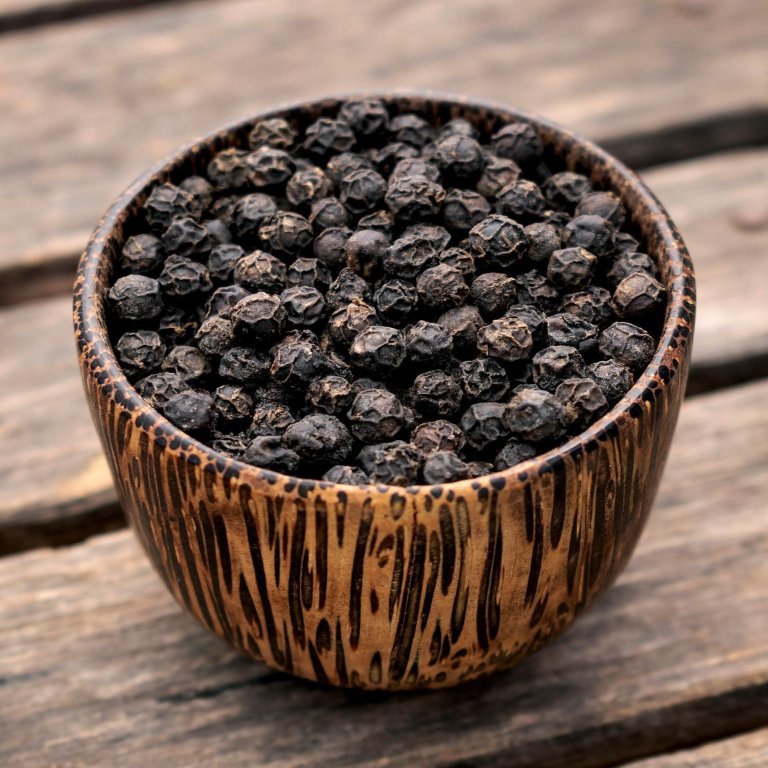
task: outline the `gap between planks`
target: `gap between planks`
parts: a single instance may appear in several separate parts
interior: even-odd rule
[[[407,766],[502,768],[603,768],[676,750],[696,748],[705,739],[723,739],[768,725],[768,615],[763,608],[768,581],[768,532],[764,523],[768,494],[768,381],[762,381],[687,401],[659,496],[635,556],[618,582],[564,637],[511,672],[451,690],[414,695],[374,696],[328,689],[294,680],[241,658],[179,611],[128,532],[107,534],[71,548],[27,553],[0,560],[0,676],[5,691],[0,700],[0,763],[11,767],[55,764],[204,766],[216,763],[293,768],[327,765],[401,768]]]

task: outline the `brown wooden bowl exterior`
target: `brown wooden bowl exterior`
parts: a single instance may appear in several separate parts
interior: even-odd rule
[[[689,366],[695,304],[694,277],[686,248],[664,209],[636,176],[597,147],[548,122],[506,108],[431,94],[375,94],[400,111],[415,111],[438,122],[460,115],[486,130],[512,120],[528,120],[566,164],[619,194],[657,261],[670,299],[660,344],[652,363],[627,395],[600,421],[565,445],[511,469],[479,479],[432,487],[352,487],[287,477],[231,460],[182,433],[143,401],[124,377],[114,356],[105,327],[104,299],[114,258],[149,190],[158,183],[204,169],[212,153],[231,144],[245,145],[251,118],[191,145],[138,180],[104,216],[80,262],[75,289],[74,322],[84,387],[125,511],[151,559],[177,601],[215,633],[254,658],[296,675],[334,685],[391,689],[448,686],[517,663],[565,629],[612,582],[627,563],[652,505],[675,426]],[[274,110],[301,126],[335,110],[340,99],[333,98]]]

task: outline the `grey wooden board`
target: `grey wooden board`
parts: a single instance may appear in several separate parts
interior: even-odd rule
[[[515,10],[504,0],[429,0],[415,4],[384,0],[308,0],[301,2],[224,0],[180,5],[160,5],[132,13],[108,15],[1,37],[0,43],[0,142],[13,150],[0,155],[0,269],[25,265],[37,275],[79,250],[108,203],[140,172],[182,143],[225,122],[283,101],[354,89],[426,86],[501,101],[544,114],[592,137],[616,142],[620,137],[652,134],[675,124],[714,119],[737,112],[740,125],[752,124],[748,115],[768,113],[768,47],[764,44],[768,10],[765,0],[737,0],[720,4],[687,0],[641,4],[594,0],[587,5],[561,0],[543,0]]]
[[[727,736],[768,724],[768,525],[768,380],[686,401],[658,502],[633,560],[615,587],[561,639],[514,671],[452,690],[414,695],[376,696],[325,689],[297,681],[240,658],[179,611],[146,561],[129,531],[103,535],[76,546],[55,551],[41,550],[0,558],[0,765],[23,766],[293,766],[606,766]]]

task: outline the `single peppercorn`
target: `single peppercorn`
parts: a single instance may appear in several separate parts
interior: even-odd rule
[[[486,159],[484,170],[476,186],[477,191],[488,200],[494,200],[501,190],[519,179],[521,170],[517,163],[510,159],[490,155]]]
[[[150,227],[156,232],[164,232],[174,219],[182,217],[199,216],[199,209],[196,205],[194,199],[189,193],[170,183],[166,183],[158,186],[151,192],[143,206],[144,216]]]
[[[613,360],[603,360],[590,364],[586,369],[586,374],[597,383],[611,406],[624,396],[632,385],[634,380],[632,373],[628,367]]]
[[[179,345],[170,349],[161,367],[165,371],[175,373],[189,384],[199,384],[211,374],[211,365],[206,356],[197,348],[186,345]]]
[[[416,308],[418,301],[417,289],[411,282],[395,279],[383,282],[373,296],[373,300],[379,315],[384,321],[398,327],[404,325],[410,315]]]
[[[373,325],[360,332],[351,343],[349,354],[351,363],[356,367],[370,372],[376,375],[388,376],[398,369],[405,359],[405,345],[402,333],[394,328],[385,326]]]
[[[205,319],[209,318],[215,315],[229,316],[231,308],[241,300],[249,295],[249,292],[239,285],[236,284],[232,285],[226,285],[216,289],[210,296],[205,307]]]
[[[286,197],[293,206],[302,207],[310,206],[316,200],[328,197],[333,191],[333,183],[320,168],[313,166],[309,168],[297,170],[286,183]]]
[[[375,171],[370,169],[361,169],[350,172],[342,177],[340,183],[340,201],[352,215],[360,215],[375,210],[383,200],[387,189],[387,184],[383,177]]]
[[[325,301],[321,292],[315,288],[308,286],[294,286],[286,289],[279,296],[287,315],[288,323],[295,327],[310,327],[315,325],[323,318],[325,311]]]
[[[467,401],[474,403],[479,402],[502,402],[507,396],[510,389],[510,382],[507,374],[503,367],[493,359],[481,357],[473,360],[463,361],[459,367],[459,380]]]
[[[666,294],[663,286],[655,278],[644,272],[637,272],[629,275],[620,282],[613,293],[613,306],[618,316],[623,319],[639,319],[646,318],[654,312],[663,306]]]
[[[473,303],[485,318],[494,318],[503,314],[516,297],[516,282],[513,278],[503,273],[495,272],[488,272],[477,276],[470,287],[470,295]]]
[[[211,280],[216,283],[220,284],[230,282],[233,278],[233,273],[235,266],[239,259],[245,255],[243,248],[235,244],[222,244],[213,248],[209,256],[206,264]]]
[[[600,327],[612,319],[611,294],[606,289],[593,285],[589,285],[582,291],[566,295],[558,307],[558,311],[568,313]]]
[[[346,265],[346,257],[345,248],[346,242],[353,232],[345,227],[333,227],[324,230],[318,234],[313,243],[313,253],[317,259],[333,271],[337,271]]]
[[[167,371],[150,374],[136,382],[134,386],[139,395],[147,401],[150,406],[156,410],[162,411],[170,397],[189,389],[189,386],[178,374]]]
[[[374,278],[381,272],[381,267],[384,254],[390,243],[389,236],[374,230],[364,229],[353,233],[347,240],[344,246],[347,266],[368,281]]]
[[[421,414],[427,418],[446,417],[456,414],[461,407],[463,392],[457,381],[443,370],[432,370],[416,375],[408,394],[410,404]]]
[[[259,192],[243,196],[232,206],[231,225],[235,234],[240,241],[247,245],[252,245],[258,242],[260,226],[278,212],[275,200],[267,194]]]
[[[530,358],[533,348],[533,338],[529,328],[522,320],[506,317],[502,317],[480,328],[477,335],[477,348],[484,354],[490,357],[496,358],[508,363],[512,363]]]
[[[389,441],[397,437],[403,427],[404,419],[404,408],[399,399],[391,392],[380,389],[368,389],[360,392],[355,396],[347,415],[350,429],[354,437],[365,443],[377,443]]]
[[[309,246],[313,238],[312,228],[307,219],[296,213],[283,211],[279,211],[264,221],[259,229],[259,239],[273,252],[289,256],[298,254]]]
[[[415,279],[426,269],[435,265],[440,254],[450,241],[450,235],[443,227],[421,224],[409,227],[385,251],[382,258],[382,264],[385,271],[395,277],[407,279]]]
[[[256,437],[272,435],[282,435],[288,427],[297,421],[286,404],[268,400],[264,400],[255,405],[248,433],[252,437]]]
[[[355,135],[350,126],[346,122],[325,117],[321,117],[306,129],[303,150],[318,161],[323,161],[333,154],[350,150],[356,143]]]
[[[465,435],[468,444],[477,451],[482,452],[490,448],[496,448],[509,438],[509,430],[504,419],[505,413],[505,404],[493,402],[481,402],[471,405],[461,417],[460,425]]]
[[[390,179],[394,179],[405,176],[423,176],[432,181],[439,184],[441,180],[440,172],[437,166],[420,157],[406,157],[398,162],[393,169],[390,175]]]
[[[404,113],[396,116],[390,120],[389,127],[390,136],[396,141],[405,143],[417,148],[422,148],[434,138],[434,129],[425,119],[418,115],[411,113]]]
[[[145,275],[129,275],[117,279],[108,292],[108,297],[111,308],[116,317],[122,320],[134,322],[154,320],[162,313],[164,306],[159,281]]]
[[[397,440],[389,442],[365,446],[358,455],[357,462],[367,474],[371,482],[380,484],[406,486],[417,483],[419,478],[424,458],[420,451],[414,446],[401,440]]]
[[[650,362],[656,349],[656,343],[651,335],[638,326],[628,322],[616,322],[603,331],[599,339],[599,348],[601,353],[628,367],[636,374],[642,371]]]
[[[282,149],[286,149],[290,147],[296,139],[296,133],[288,122],[282,118],[268,118],[255,122],[249,136],[249,143],[251,148],[255,149],[263,145],[267,145]]]
[[[207,167],[207,176],[217,190],[234,190],[241,189],[247,186],[249,173],[247,162],[248,152],[244,150],[230,148],[217,153]]]
[[[497,214],[493,214],[476,225],[469,232],[469,243],[476,258],[484,259],[488,264],[505,269],[512,267],[523,259],[527,253],[528,242],[523,227],[515,221],[507,217]]]
[[[402,176],[390,180],[385,197],[385,202],[395,218],[404,223],[413,223],[436,216],[445,197],[445,191],[443,187],[424,176]]]
[[[379,324],[379,318],[375,309],[361,300],[355,299],[332,314],[328,324],[328,332],[333,343],[343,349],[348,348],[359,333],[373,325]]]
[[[517,277],[517,301],[523,304],[533,305],[546,312],[553,312],[561,301],[561,294],[559,289],[549,280],[538,271],[534,269]]]
[[[246,462],[258,467],[286,474],[292,474],[296,472],[299,466],[300,458],[296,452],[287,447],[282,437],[275,435],[267,435],[254,438],[248,446],[243,457]]]
[[[330,362],[327,356],[320,348],[316,340],[306,332],[301,332],[297,335],[288,335],[274,347],[272,352],[273,356],[270,372],[273,380],[288,390],[298,393],[302,393],[314,379],[332,373]]]
[[[331,375],[313,380],[308,387],[306,397],[307,404],[314,410],[340,417],[348,411],[354,399],[354,395],[351,383],[341,376],[335,375]]]
[[[372,98],[363,98],[345,102],[339,109],[339,119],[349,124],[359,139],[364,140],[372,140],[385,134],[389,125],[389,114],[385,105],[381,100]]]
[[[323,481],[340,484],[360,486],[370,484],[370,479],[361,468],[348,465],[336,465],[325,472],[322,476]]]
[[[548,263],[553,253],[561,248],[561,240],[559,228],[552,223],[542,222],[535,222],[525,227],[524,231],[528,240],[527,258],[534,264],[539,265]]]
[[[530,444],[516,439],[512,439],[507,442],[496,455],[494,465],[495,469],[500,471],[508,469],[522,462],[530,459],[536,456],[537,452],[536,448]]]
[[[562,240],[564,247],[584,247],[599,258],[607,257],[612,253],[615,247],[615,229],[609,221],[598,216],[588,215],[574,217],[563,229]]]
[[[452,189],[447,192],[442,205],[442,218],[446,227],[452,231],[465,233],[492,213],[491,208],[487,200],[478,193],[465,189]]]
[[[284,289],[286,282],[286,265],[274,256],[263,251],[257,250],[240,258],[233,269],[233,278],[235,282],[250,292],[264,291],[270,293],[275,293]]]
[[[330,312],[334,312],[345,307],[352,302],[357,300],[369,303],[372,298],[369,284],[350,269],[343,268],[326,293],[325,300]]]
[[[484,158],[481,146],[474,138],[458,134],[451,134],[437,139],[432,156],[432,162],[437,166],[446,182],[462,186],[469,185],[477,181],[484,168]]]
[[[173,220],[168,227],[162,237],[162,245],[166,253],[173,254],[198,260],[205,260],[213,247],[213,243],[206,228],[190,217],[181,217]]]
[[[574,291],[584,288],[591,282],[597,265],[597,257],[584,247],[570,247],[553,251],[547,266],[547,278],[558,288]]]
[[[628,233],[624,232],[617,232],[616,237],[616,251],[620,254],[625,254],[637,252],[640,246],[640,244],[638,240]]]
[[[195,340],[199,349],[209,357],[221,357],[232,345],[234,337],[233,327],[230,319],[216,315],[212,315],[201,324],[195,336]]]
[[[370,158],[361,154],[350,152],[343,152],[331,157],[328,161],[325,168],[325,173],[332,181],[337,188],[345,174],[364,168],[373,169],[373,164]]]
[[[453,338],[446,330],[436,323],[419,320],[406,331],[405,341],[406,351],[409,362],[418,367],[439,365],[449,359],[453,350]]]
[[[464,447],[466,440],[463,432],[459,426],[451,422],[441,419],[423,422],[414,428],[411,435],[411,443],[427,456],[437,451],[447,451],[460,452]]]
[[[629,276],[640,271],[653,277],[657,277],[657,271],[656,266],[652,259],[646,254],[641,252],[631,252],[620,255],[613,263],[607,274],[608,281],[614,288]]]
[[[214,401],[208,393],[191,390],[187,390],[169,398],[164,407],[163,412],[167,419],[184,431],[195,436],[203,436],[209,434],[213,428],[214,408]]]
[[[538,307],[532,304],[522,303],[510,304],[504,316],[513,319],[520,320],[527,325],[532,335],[535,344],[540,344],[545,340],[546,334],[546,329],[545,316]]]
[[[165,256],[161,242],[158,238],[150,234],[138,234],[127,239],[121,251],[120,266],[124,271],[135,274],[154,276],[161,270]]]
[[[454,135],[462,136],[466,136],[474,139],[478,139],[478,131],[466,118],[457,117],[448,121],[438,129],[438,137],[442,137]]]
[[[525,441],[535,443],[558,439],[565,434],[567,426],[566,412],[562,404],[550,393],[534,387],[523,387],[514,393],[507,404],[504,414],[505,423],[512,435]]]
[[[427,309],[433,311],[445,310],[461,305],[469,294],[469,289],[462,274],[457,268],[442,264],[427,269],[417,278],[416,287],[421,305]]]
[[[557,209],[563,211],[573,211],[583,197],[593,191],[589,179],[580,174],[568,171],[552,174],[542,185],[542,191],[546,199]]]
[[[391,240],[394,221],[392,214],[387,210],[378,210],[361,217],[358,221],[358,230],[373,230],[386,236]]]
[[[448,451],[437,451],[430,455],[426,460],[423,469],[423,474],[425,482],[431,484],[439,484],[453,482],[467,478],[469,473],[466,463],[459,458],[454,452]]]
[[[218,374],[221,379],[241,385],[248,388],[252,388],[266,380],[269,374],[270,366],[270,358],[265,354],[248,347],[239,347],[235,346],[226,350],[221,358],[218,369]]]
[[[446,311],[435,321],[452,337],[455,351],[461,354],[466,354],[476,351],[477,336],[479,331],[485,324],[477,308],[470,305],[463,305]]]
[[[532,361],[532,372],[533,382],[540,388],[553,393],[558,385],[567,378],[582,377],[585,372],[585,364],[582,356],[576,348],[563,345],[557,345],[544,348],[535,354]]]
[[[284,332],[287,320],[287,313],[278,297],[262,292],[258,292],[240,301],[232,310],[231,317],[236,337],[244,342],[263,343],[268,343],[280,337]]]
[[[605,395],[595,381],[590,378],[569,378],[562,382],[555,391],[555,397],[564,405],[567,423],[574,430],[581,430],[608,411],[609,405]]]
[[[159,368],[163,361],[166,350],[165,345],[157,332],[146,330],[140,330],[124,333],[118,341],[116,347],[121,364],[130,375],[145,375]]]
[[[300,257],[291,263],[287,270],[286,279],[286,283],[288,287],[299,286],[305,286],[315,288],[322,292],[327,291],[332,281],[332,276],[328,267],[319,260],[315,258]]]
[[[349,215],[346,209],[338,198],[334,196],[327,196],[312,201],[308,218],[309,223],[311,224],[316,233],[320,234],[329,228],[344,227],[349,223]]]
[[[491,139],[495,154],[500,157],[515,161],[520,167],[531,168],[536,166],[540,160],[543,152],[543,144],[535,128],[527,123],[517,122],[505,125],[493,135]]]
[[[208,180],[200,176],[194,175],[186,178],[179,183],[178,187],[188,194],[189,194],[193,201],[191,210],[194,212],[194,217],[198,218],[207,211],[213,201],[214,189]]]
[[[519,179],[510,183],[499,191],[496,198],[495,208],[498,213],[520,222],[529,223],[538,218],[545,209],[547,205],[543,195],[538,185],[528,179]]]
[[[468,249],[462,248],[455,247],[448,248],[440,252],[437,257],[438,263],[445,264],[456,268],[464,275],[465,279],[473,279],[476,270],[474,258]]]
[[[608,221],[615,227],[621,227],[625,220],[626,212],[621,200],[611,192],[598,191],[591,192],[582,197],[575,210],[575,215],[578,217],[586,215],[600,217]]]
[[[298,454],[302,462],[310,466],[331,466],[344,463],[351,452],[353,444],[352,437],[348,429],[338,418],[325,414],[314,414],[303,418],[288,427],[283,436],[286,445]]]
[[[253,400],[243,387],[231,384],[225,384],[216,388],[213,399],[216,412],[217,423],[224,425],[226,429],[236,429],[244,427],[250,422],[253,405]]]
[[[559,345],[576,347],[582,355],[590,356],[597,349],[597,342],[598,328],[593,324],[567,313],[557,313],[546,317],[546,335],[549,345]]]

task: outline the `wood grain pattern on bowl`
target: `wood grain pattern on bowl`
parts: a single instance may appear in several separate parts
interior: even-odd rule
[[[231,460],[182,433],[140,399],[119,368],[106,331],[104,299],[116,253],[131,230],[149,191],[157,183],[204,170],[211,155],[227,145],[244,145],[253,118],[222,130],[186,148],[139,179],[106,213],[80,262],[75,291],[74,318],[78,353],[87,397],[125,510],[151,560],[178,601],[206,626],[244,652],[276,668],[325,683],[368,688],[400,689],[451,685],[517,663],[565,629],[609,585],[627,563],[651,507],[667,455],[687,377],[693,329],[695,294],[692,268],[685,246],[665,211],[637,177],[597,147],[548,122],[506,108],[436,95],[383,95],[394,111],[416,111],[437,124],[460,114],[486,132],[508,121],[523,119],[535,124],[546,146],[571,169],[587,173],[595,184],[619,193],[657,263],[669,298],[660,344],[652,362],[627,395],[605,416],[569,443],[511,469],[482,478],[438,486],[398,487],[351,487],[284,476]],[[340,99],[331,98],[274,110],[303,128],[322,114],[334,114]]]

